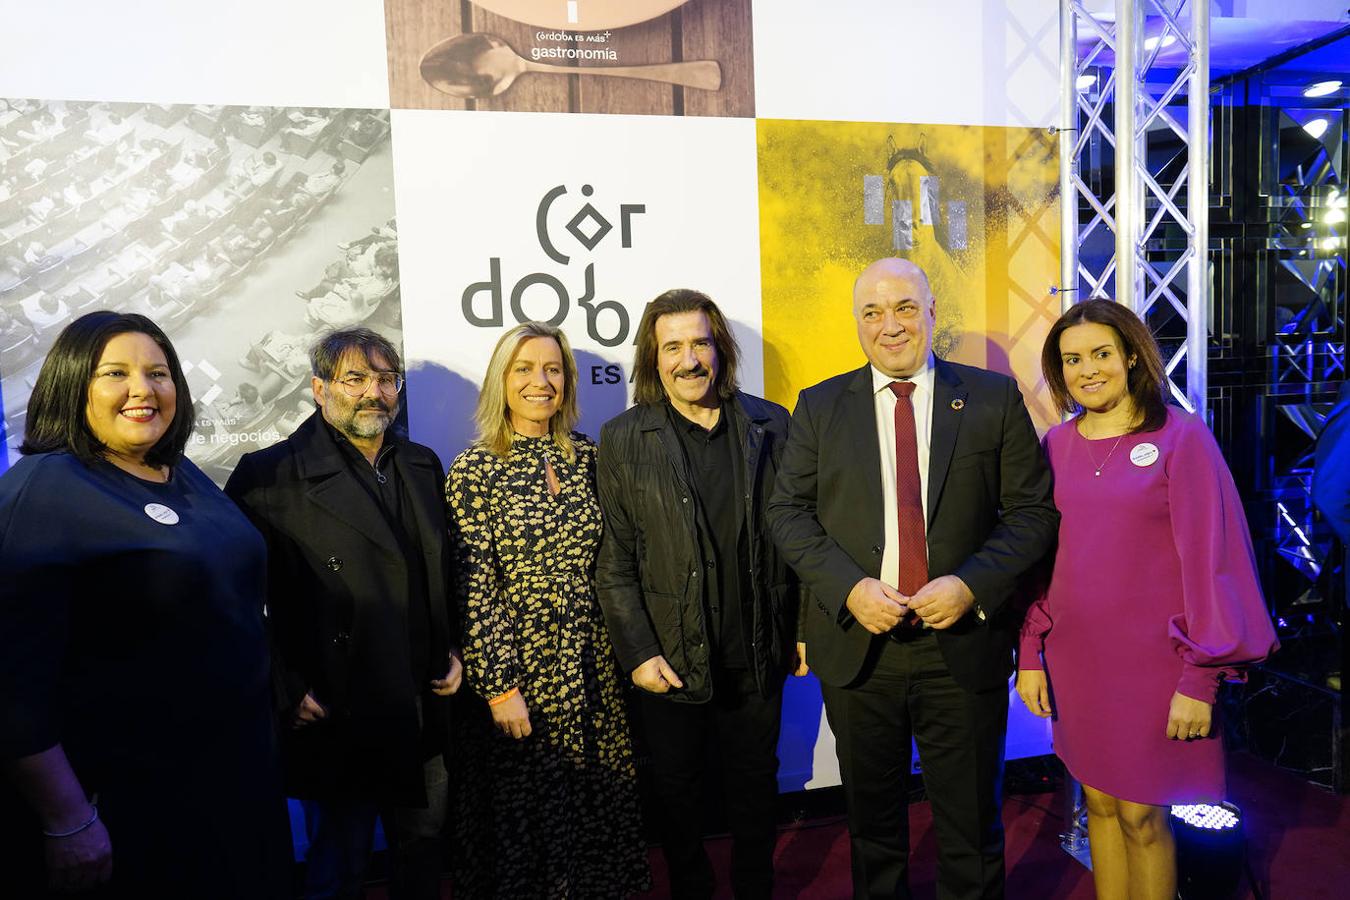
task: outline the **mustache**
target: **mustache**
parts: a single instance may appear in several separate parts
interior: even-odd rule
[[[701,364],[692,368],[679,370],[675,372],[675,378],[692,377],[703,377],[710,374],[708,368]]]
[[[381,400],[376,399],[360,400],[354,408],[354,411],[361,411],[369,409],[377,409],[383,412],[387,413],[391,412],[390,406]]]

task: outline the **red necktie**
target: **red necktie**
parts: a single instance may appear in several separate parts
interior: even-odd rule
[[[926,533],[918,459],[916,427],[913,405],[910,398],[916,387],[915,383],[908,381],[893,381],[888,386],[897,399],[894,415],[896,449],[896,468],[895,472],[898,534],[898,590],[907,596],[912,596],[929,580],[926,548]]]

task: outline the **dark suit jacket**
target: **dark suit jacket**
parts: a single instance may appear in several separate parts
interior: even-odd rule
[[[268,549],[268,604],[288,794],[315,799],[354,798],[412,806],[424,804],[422,761],[446,747],[449,698],[439,698],[412,678],[408,632],[408,585],[405,557],[375,500],[357,480],[333,439],[319,433],[325,425],[318,411],[284,441],[242,458],[224,488],[266,538]],[[446,661],[452,638],[453,612],[448,594],[451,561],[442,490],[443,471],[434,452],[416,443],[400,442],[393,459],[416,517],[430,601],[429,659]],[[307,690],[329,709],[326,720],[297,729],[289,728],[289,718]],[[421,697],[427,727],[419,729],[416,698]]]
[[[927,495],[929,578],[955,573],[970,588],[987,618],[982,621],[972,612],[936,637],[955,680],[970,691],[1004,686],[1011,671],[1017,616],[1009,601],[1022,575],[1048,552],[1055,540],[1059,517],[1053,504],[1050,473],[1015,380],[981,369],[940,361],[936,362]],[[801,391],[768,514],[775,540],[813,597],[803,604],[808,663],[824,683],[843,687],[857,678],[874,638],[847,611],[845,599],[863,577],[879,577],[884,540],[882,483],[870,367],[864,366]]]

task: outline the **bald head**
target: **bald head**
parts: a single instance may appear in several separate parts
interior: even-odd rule
[[[900,279],[914,282],[922,287],[924,293],[931,302],[933,296],[927,275],[921,267],[908,260],[895,257],[888,257],[876,261],[867,266],[855,280],[853,292],[856,301],[860,291],[872,291],[879,282],[890,279]]]
[[[885,258],[872,263],[858,276],[854,286],[853,307],[860,344],[872,365],[891,378],[907,378],[920,370],[928,360],[935,321],[935,301],[926,275],[920,267],[907,260],[896,258]]]

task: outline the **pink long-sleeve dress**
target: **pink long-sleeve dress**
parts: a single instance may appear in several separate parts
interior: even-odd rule
[[[1061,516],[1058,548],[1048,589],[1030,610],[1021,635],[1020,669],[1046,669],[1054,710],[1054,750],[1079,782],[1123,800],[1157,805],[1223,800],[1225,792],[1223,749],[1219,737],[1179,742],[1165,737],[1173,692],[1213,704],[1221,680],[1241,678],[1240,666],[1263,659],[1278,646],[1258,582],[1249,533],[1235,484],[1210,432],[1198,417],[1173,409],[1161,430],[1096,440],[1083,438],[1072,421],[1053,428],[1044,439],[1055,479],[1054,497]]]

